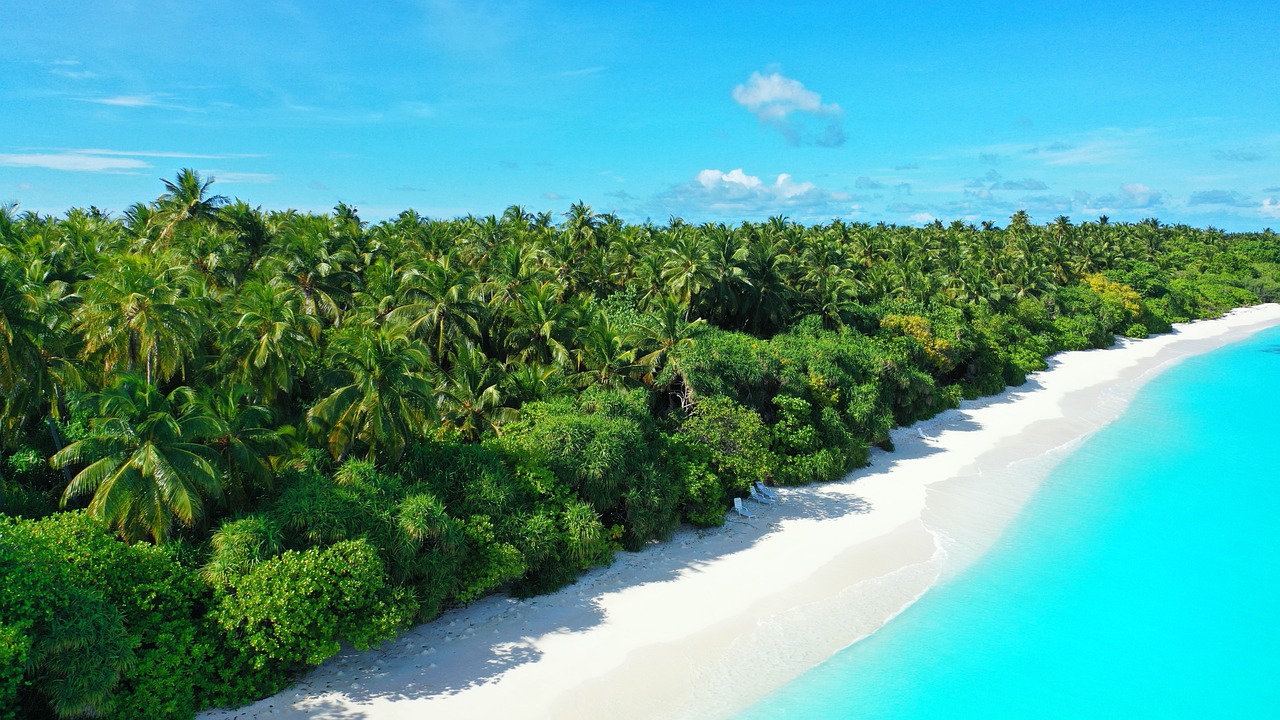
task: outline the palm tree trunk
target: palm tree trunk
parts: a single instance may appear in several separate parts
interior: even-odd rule
[[[50,415],[46,417],[47,424],[55,447],[55,453],[60,452],[63,448],[63,444],[55,422],[52,416]],[[68,467],[64,466],[62,469],[64,476],[69,486],[72,479]]]

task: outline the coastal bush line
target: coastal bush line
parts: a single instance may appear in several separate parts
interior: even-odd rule
[[[183,169],[156,199],[114,216],[90,207],[57,217],[0,209],[0,717],[188,718],[201,708],[238,705],[273,692],[348,644],[365,648],[491,592],[533,595],[569,584],[583,571],[670,535],[681,523],[716,527],[756,480],[781,486],[830,481],[867,462],[871,445],[889,446],[889,430],[1021,382],[1054,352],[1103,347],[1245,305],[1280,299],[1280,241],[1274,232],[1232,233],[1145,221],[1035,224],[1021,211],[1005,226],[937,222],[921,228],[847,222],[802,226],[778,216],[760,224],[627,223],[578,203],[560,218],[512,206],[501,216],[432,220],[410,211],[372,225],[343,203],[327,214],[267,211],[214,194],[211,180]]]

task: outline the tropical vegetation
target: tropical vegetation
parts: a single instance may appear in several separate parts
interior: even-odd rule
[[[500,216],[430,219],[410,211],[372,225],[345,203],[324,214],[265,210],[212,193],[212,179],[183,169],[157,199],[114,216],[91,207],[56,217],[0,208],[0,717],[190,718],[199,708],[243,703],[276,690],[347,643],[363,648],[489,593],[535,594],[569,584],[582,571],[669,536],[679,525],[719,526],[729,505],[756,481],[785,485],[830,481],[867,462],[871,445],[889,446],[889,430],[1022,381],[1056,351],[1109,346],[1117,335],[1141,337],[1239,306],[1280,299],[1280,237],[1160,224],[1057,219],[1037,226],[1021,211],[1005,226],[959,222],[912,227],[839,221],[805,227],[778,216],[765,222],[630,224],[577,203],[561,218],[512,206]]]

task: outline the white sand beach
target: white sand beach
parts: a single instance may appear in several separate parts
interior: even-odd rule
[[[1112,349],[1058,354],[1024,385],[893,432],[894,452],[873,451],[871,464],[834,483],[778,490],[780,501],[770,505],[746,501],[755,519],[731,517],[723,529],[680,531],[672,540],[635,553],[620,553],[612,567],[596,569],[557,593],[526,600],[493,596],[445,615],[369,652],[347,651],[323,664],[286,692],[238,710],[205,712],[202,718],[430,718],[434,720],[488,718],[712,718],[729,716],[843,648],[881,627],[931,587],[982,555],[1021,509],[1055,464],[1083,439],[1118,416],[1141,385],[1180,360],[1233,342],[1280,322],[1280,304],[1238,310],[1220,319],[1178,325],[1173,333],[1144,340],[1122,340]]]

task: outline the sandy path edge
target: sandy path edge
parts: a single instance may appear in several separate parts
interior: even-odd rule
[[[874,452],[872,464],[837,482],[781,491],[782,501],[772,506],[748,504],[758,517],[711,531],[683,530],[673,539],[636,553],[621,553],[612,567],[594,570],[560,592],[524,601],[491,596],[365,653],[347,651],[321,666],[288,691],[238,710],[205,712],[201,718],[547,718],[701,718],[729,716],[892,619],[940,578],[957,572],[989,548],[1058,461],[1086,437],[1120,415],[1141,385],[1180,360],[1245,338],[1280,321],[1280,304],[1236,310],[1223,318],[1177,325],[1173,333],[1141,341],[1124,340],[1112,349],[1057,354],[1024,385],[894,431],[895,453]]]

